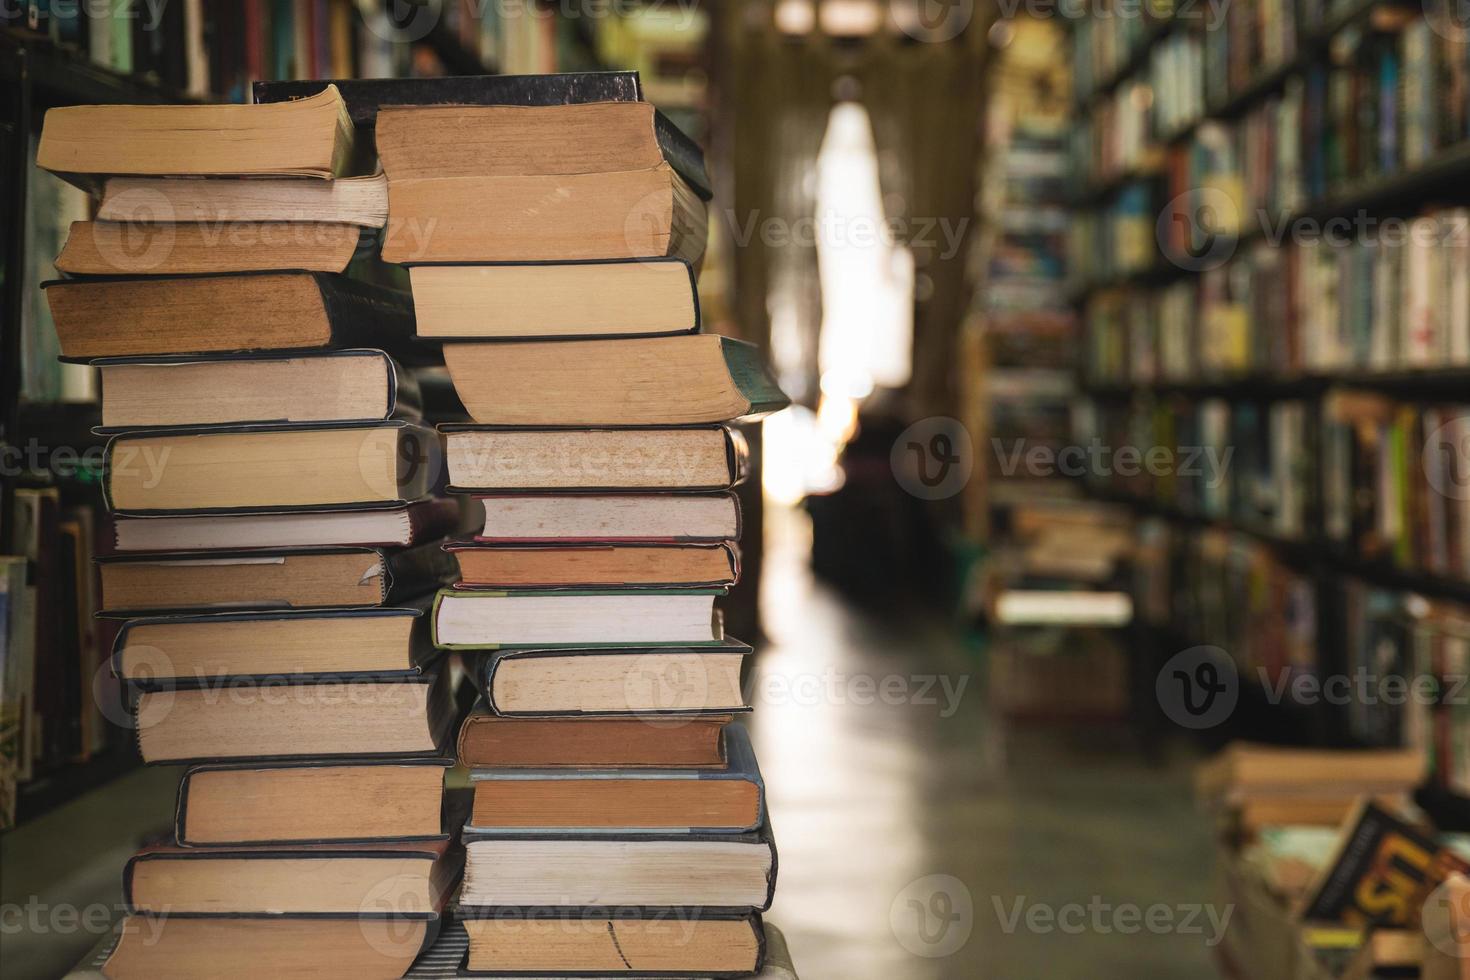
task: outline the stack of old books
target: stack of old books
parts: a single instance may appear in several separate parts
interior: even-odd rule
[[[146,763],[191,764],[180,784],[174,838],[134,855],[124,875],[129,918],[105,969],[110,978],[233,975],[401,976],[428,941],[461,870],[444,802],[445,749],[460,718],[451,672],[430,643],[426,599],[453,574],[438,540],[454,527],[456,506],[435,497],[440,467],[438,435],[420,424],[413,378],[393,355],[413,353],[413,315],[408,295],[342,275],[370,229],[386,219],[381,179],[341,180],[362,156],[340,94],[330,86],[316,97],[281,106],[75,107],[49,112],[38,152],[40,165],[101,192],[103,220],[75,224],[56,266],[71,277],[46,288],[65,357],[97,363],[104,383],[102,423],[109,435],[103,488],[117,526],[101,568],[102,605],[122,623],[112,666],[135,694],[138,742]]]
[[[465,830],[466,875],[459,903],[471,972],[537,976],[746,975],[762,970],[768,942],[760,916],[772,899],[777,867],[761,781],[746,731],[733,718],[745,708],[739,676],[749,647],[725,636],[715,602],[738,578],[739,513],[730,489],[746,474],[746,444],[729,422],[755,419],[787,404],[754,347],[700,332],[695,279],[705,245],[708,186],[700,153],[646,102],[588,104],[395,106],[380,108],[375,126],[391,204],[384,258],[410,264],[420,337],[441,341],[453,384],[473,422],[444,428],[449,479],[458,492],[478,496],[482,528],[475,538],[453,545],[460,583],[441,593],[434,611],[435,643],[473,661],[483,700],[459,733],[459,761],[473,771],[473,809]]]

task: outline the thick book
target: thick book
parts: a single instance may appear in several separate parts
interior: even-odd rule
[[[140,692],[135,709],[140,754],[148,764],[202,763],[238,759],[340,758],[386,756],[413,757],[441,754],[461,715],[452,669],[440,666],[422,674],[390,679],[337,679],[262,683],[212,682],[193,687],[168,687]]]
[[[504,835],[464,834],[466,861],[460,905],[467,908],[548,909],[717,909],[748,914],[767,910],[773,897],[777,873],[777,852],[767,822],[758,832],[733,835],[700,834],[660,835]]]
[[[156,223],[197,222],[207,225],[228,225],[238,222],[295,222],[341,224],[379,230],[386,225],[388,214],[387,178],[379,174],[328,181],[312,181],[295,178],[271,178],[191,180],[142,177],[115,177],[105,180],[97,216],[99,221],[119,222],[134,227]]]
[[[496,592],[488,591],[442,590],[435,599],[432,625],[435,646],[448,650],[489,650],[505,648],[567,648],[677,645],[719,643],[723,638],[721,621],[714,602],[725,590],[667,590],[645,589],[597,592],[568,590]]]
[[[375,133],[380,162],[391,181],[423,177],[564,175],[645,170],[667,162],[707,201],[711,196],[700,151],[649,102],[610,101],[539,106],[505,105],[380,106]]]
[[[734,716],[724,713],[654,719],[647,716],[603,717],[508,717],[497,714],[483,703],[468,715],[459,731],[456,754],[460,765],[471,767],[530,769],[562,768],[627,770],[647,768],[712,769],[728,765],[722,734]]]
[[[246,609],[308,609],[378,607],[411,601],[454,580],[457,564],[437,541],[409,549],[359,548],[193,554],[154,554],[146,557],[110,555],[98,559],[103,611],[108,616],[232,608]]]
[[[495,543],[682,542],[703,543],[739,540],[743,526],[739,499],[730,493],[709,494],[550,494],[490,496],[479,498],[484,518],[476,540]]]
[[[462,910],[452,919],[446,918],[443,929],[431,946],[424,951],[404,975],[404,980],[455,980],[466,975],[463,969],[472,944],[465,925],[474,916],[464,914],[474,910]],[[763,950],[760,969],[754,980],[799,980],[786,943],[779,929],[756,918]],[[649,980],[681,976],[677,971],[660,971],[653,973],[629,973],[624,970],[601,970],[599,976],[616,976],[630,980]],[[545,972],[524,971],[519,974],[504,974],[508,977],[547,977]],[[669,915],[652,914],[639,917],[639,921],[665,921]],[[699,916],[700,921],[710,920],[729,921],[716,915],[704,913]],[[505,914],[498,912],[489,921],[506,921]],[[557,918],[547,928],[555,928],[561,924]],[[529,921],[546,921],[538,916]]]
[[[457,528],[458,502],[441,496],[385,508],[297,512],[270,512],[200,516],[119,516],[112,520],[111,552],[122,554],[350,547],[408,547],[440,539]]]
[[[503,716],[611,715],[634,714],[644,718],[663,714],[749,711],[740,683],[744,661],[753,652],[749,645],[728,637],[721,643],[701,646],[618,649],[605,648],[496,651],[481,658],[476,681],[492,710]]]
[[[273,845],[206,850],[165,844],[144,848],[130,859],[124,871],[124,901],[129,912],[185,918],[198,917],[360,916],[364,918],[435,919],[440,915],[460,876],[463,854],[449,839],[439,841],[279,846]]]
[[[361,230],[351,225],[292,221],[280,222],[232,222],[228,227],[197,222],[158,224],[81,221],[73,222],[63,249],[55,261],[56,269],[68,275],[180,275],[293,270],[326,273],[343,273],[365,241]]]
[[[275,105],[84,105],[55,107],[46,113],[37,155],[37,165],[69,179],[114,175],[186,176],[251,175],[332,178],[348,173],[353,162],[355,131],[339,91],[330,84],[309,98]]]
[[[445,343],[444,357],[457,391],[472,419],[479,424],[505,426],[644,426],[705,424],[760,418],[785,408],[789,403],[756,346],[710,333],[678,337],[522,343]]]
[[[626,834],[687,832],[692,833],[742,833],[756,830],[765,820],[764,786],[747,732],[737,724],[725,728],[726,767],[703,770],[673,769],[587,770],[562,768],[545,770],[479,769],[472,773],[473,806],[464,832],[470,835],[588,833]]]
[[[456,489],[491,493],[541,491],[682,491],[728,490],[743,481],[749,473],[749,448],[739,431],[721,426],[627,429],[510,429],[476,426],[451,425],[439,427],[445,435],[448,479]]]
[[[1308,890],[1301,907],[1300,920],[1309,922],[1338,923],[1357,929],[1418,928],[1426,900],[1453,874],[1470,874],[1470,863],[1425,831],[1411,825],[1371,801],[1363,801],[1346,823],[1337,853]]]
[[[217,513],[247,511],[306,510],[400,506],[435,492],[441,476],[439,440],[433,431],[398,420],[375,424],[320,424],[308,426],[266,426],[203,430],[176,429],[117,435],[108,443],[104,458],[103,490],[110,510],[120,514],[157,513]]]
[[[179,846],[205,848],[263,844],[352,843],[446,839],[456,830],[449,822],[464,816],[445,804],[444,771],[453,761],[441,756],[415,759],[219,764],[188,768],[179,785],[175,821],[175,841]]]
[[[580,588],[729,588],[739,580],[739,554],[732,543],[706,544],[666,544],[639,542],[612,544],[555,544],[515,545],[461,542],[446,546],[458,568],[458,589]]]
[[[308,976],[325,980],[357,980],[400,977],[418,960],[431,954],[440,931],[439,919],[410,919],[303,916],[199,918],[134,914],[125,916],[119,926],[117,939],[100,972],[110,980],[194,980],[209,976]]]
[[[422,607],[225,612],[129,619],[118,632],[113,649],[114,674],[134,685],[149,688],[202,685],[219,680],[354,677],[389,678],[421,674],[435,658]]]
[[[759,916],[681,915],[655,912],[613,916],[578,915],[554,916],[527,916],[463,909],[462,926],[468,937],[467,970],[500,976],[587,977],[640,977],[717,978],[749,976],[762,966],[766,938]]]
[[[678,257],[649,259],[487,263],[474,265],[416,265],[410,271],[419,337],[447,340],[512,340],[663,336],[697,332],[702,324],[694,269]]]
[[[286,357],[259,354],[177,358],[134,358],[99,361],[102,392],[102,431],[237,425],[417,420],[421,413],[421,397],[416,377],[381,350],[346,350]]]
[[[383,349],[406,363],[423,363],[430,353],[416,341],[411,297],[406,293],[335,275],[304,272],[261,272],[203,276],[97,278],[50,281],[42,285],[56,326],[63,360],[88,361],[104,358],[164,356],[262,351],[321,351],[346,348]]]
[[[644,98],[640,77],[637,71],[609,71],[558,74],[471,76],[402,79],[363,79],[296,81],[258,81],[253,84],[256,103],[276,103],[301,99],[320,93],[328,84],[339,89],[352,121],[359,127],[374,128],[383,107],[406,106],[514,106],[537,107],[616,102],[642,102]],[[661,112],[655,112],[653,120],[659,145],[664,156],[706,201],[713,196],[703,154],[697,145]]]
[[[662,164],[644,170],[586,174],[516,176],[407,178],[389,181],[389,217],[382,248],[383,261],[411,265],[428,264],[676,257],[699,269],[708,243],[708,206],[670,165]]]

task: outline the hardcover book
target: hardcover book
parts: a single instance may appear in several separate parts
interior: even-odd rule
[[[730,713],[696,715],[656,721],[646,716],[606,717],[507,717],[496,714],[483,703],[467,717],[459,732],[456,755],[461,765],[473,767],[537,769],[562,768],[619,770],[637,768],[713,769],[727,766],[722,732],[734,718]]]

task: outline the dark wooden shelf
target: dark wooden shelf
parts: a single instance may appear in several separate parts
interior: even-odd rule
[[[1386,372],[1355,372],[1290,376],[1259,374],[1188,381],[1130,382],[1083,382],[1082,392],[1096,397],[1113,399],[1128,398],[1138,395],[1205,397],[1219,397],[1242,400],[1316,397],[1333,387],[1366,389],[1417,398],[1462,397],[1470,384],[1470,365],[1463,368]]]
[[[80,52],[54,43],[49,37],[14,28],[0,28],[0,77],[15,79],[24,65],[38,102],[44,107],[68,104],[135,103],[139,104],[196,103],[200,100],[182,91],[161,84],[147,76],[123,74],[93,63]]]

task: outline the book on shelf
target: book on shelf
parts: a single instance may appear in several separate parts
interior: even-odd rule
[[[447,802],[442,790],[446,771],[453,761],[442,755],[417,759],[374,759],[201,765],[188,768],[179,785],[174,834],[178,846],[203,849],[239,846],[449,840],[459,828],[452,824],[464,816]]]
[[[349,224],[294,222],[231,222],[227,229],[189,221],[147,225],[132,223],[74,221],[55,267],[68,275],[186,275],[265,271],[285,268],[324,273],[342,273],[363,246],[364,231]]]
[[[702,770],[641,768],[626,770],[559,768],[554,769],[486,768],[472,772],[473,805],[465,831],[471,835],[582,833],[636,834],[643,833],[743,833],[755,831],[765,820],[764,787],[749,739],[742,725],[725,727],[726,766]]]
[[[548,769],[561,768],[621,770],[649,768],[717,769],[728,765],[723,735],[733,716],[729,713],[705,713],[654,721],[650,712],[621,717],[549,716],[511,717],[493,712],[483,701],[466,719],[459,732],[456,755],[461,764],[474,768]]]

